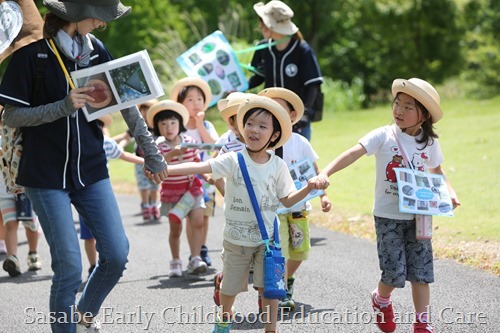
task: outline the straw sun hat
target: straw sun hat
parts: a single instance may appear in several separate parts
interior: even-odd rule
[[[186,77],[176,82],[170,93],[170,99],[178,102],[180,92],[185,88],[191,86],[195,86],[201,89],[205,96],[204,110],[208,109],[212,97],[211,90],[207,82],[200,78],[196,77]]]
[[[400,92],[407,94],[419,101],[428,110],[431,115],[432,123],[436,123],[444,116],[440,106],[440,96],[432,85],[422,79],[416,78],[412,78],[408,80],[404,79],[397,79],[393,81],[392,88],[392,94],[394,97]]]
[[[223,99],[221,99],[217,102],[217,106],[220,112],[221,117],[226,121],[231,117],[237,114],[238,109],[239,105],[245,102],[247,98],[254,95],[254,94],[239,92],[233,92]]]
[[[164,100],[159,102],[158,102],[150,107],[147,113],[146,120],[147,123],[150,128],[155,128],[154,119],[155,115],[162,111],[172,111],[178,113],[181,117],[183,121],[183,125],[186,126],[189,120],[189,113],[187,109],[181,104],[175,101],[171,100]]]
[[[51,12],[57,16],[69,22],[78,22],[85,19],[94,18],[104,22],[109,22],[128,15],[131,11],[131,6],[125,6],[118,0],[69,0],[65,1],[51,0],[44,0],[43,3],[49,10]]]
[[[279,103],[267,97],[255,95],[253,96],[249,96],[246,101],[239,106],[237,114],[237,118],[238,128],[242,130],[244,126],[243,120],[246,113],[250,110],[256,108],[261,108],[266,110],[272,113],[277,119],[281,127],[281,136],[278,142],[272,147],[267,149],[276,149],[284,145],[286,141],[290,138],[292,131],[292,127],[288,113]]]
[[[272,0],[266,4],[260,2],[254,5],[253,7],[258,16],[261,18],[265,26],[272,31],[284,35],[292,35],[296,33],[299,29],[290,19],[294,16],[294,12],[291,8],[281,1],[276,0]]]
[[[258,95],[268,97],[273,99],[278,98],[284,100],[290,104],[295,112],[296,112],[296,116],[292,124],[293,125],[297,123],[300,120],[304,113],[304,105],[302,101],[299,96],[292,91],[288,89],[279,87],[273,87],[271,88],[267,88],[259,92]]]

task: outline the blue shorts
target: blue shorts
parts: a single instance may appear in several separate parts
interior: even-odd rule
[[[415,220],[395,220],[374,216],[377,239],[377,248],[380,268],[382,272],[381,277],[381,281],[387,285],[399,288],[403,288],[406,281],[426,284],[434,282],[433,263],[433,253],[431,240],[416,240]]]

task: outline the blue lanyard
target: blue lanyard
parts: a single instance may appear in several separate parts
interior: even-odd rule
[[[242,154],[238,151],[238,160],[242,173],[249,196],[256,216],[263,241],[266,247],[266,251],[270,251],[269,246],[269,239],[257,201],[255,193],[249,177],[248,171]],[[275,216],[274,223],[274,242],[276,247],[280,247],[279,242],[279,231],[278,226],[277,219]]]

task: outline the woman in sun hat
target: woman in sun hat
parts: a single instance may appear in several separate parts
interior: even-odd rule
[[[116,0],[69,0],[65,1],[45,0],[44,5],[49,9],[45,17],[44,32],[47,38],[23,47],[13,54],[0,86],[0,103],[5,105],[4,122],[9,127],[20,128],[23,138],[23,153],[21,157],[17,183],[24,186],[38,216],[51,252],[53,275],[50,297],[51,328],[55,332],[96,332],[99,325],[93,320],[107,296],[122,276],[127,260],[129,245],[123,226],[117,203],[110,183],[103,143],[103,135],[96,120],[88,123],[81,108],[95,100],[87,94],[95,88],[85,87],[70,90],[68,81],[55,55],[56,50],[68,72],[88,67],[95,63],[104,63],[113,59],[102,42],[91,36],[92,30],[105,28],[109,22],[129,14],[132,8]],[[120,111],[145,155],[145,168],[158,183],[166,177],[166,164],[136,107],[132,107]],[[75,307],[76,293],[82,281],[82,263],[77,233],[73,223],[72,205],[82,216],[96,241],[99,254],[98,265],[90,277]],[[36,66],[38,57],[46,57],[44,72],[40,78]],[[96,59],[91,62],[89,57],[93,49]],[[55,47],[50,46],[48,37],[54,41]]]
[[[262,293],[264,285],[263,257],[265,250],[257,224],[256,217],[241,175],[238,154],[242,154],[249,172],[259,206],[267,208],[261,211],[268,235],[273,235],[275,216],[279,201],[288,208],[303,199],[313,187],[313,181],[297,192],[285,162],[267,150],[280,148],[290,137],[292,130],[291,122],[286,110],[277,102],[269,98],[260,96],[251,96],[238,107],[237,120],[239,129],[245,140],[246,148],[240,152],[230,152],[201,163],[185,163],[167,167],[170,174],[211,173],[215,179],[224,177],[231,181],[226,182],[224,199],[226,204],[224,212],[226,219],[222,256],[223,262],[223,278],[219,295],[221,306],[212,332],[229,332],[234,315],[232,308],[237,294],[247,290],[250,266],[252,262],[254,268],[253,279],[254,285]],[[265,331],[276,332],[278,301],[263,298],[263,309],[270,312],[264,327]]]
[[[304,39],[299,29],[292,21],[294,14],[293,10],[283,2],[278,0],[272,0],[265,4],[261,2],[254,5],[254,9],[259,18],[259,27],[264,38],[258,45],[268,44],[266,48],[256,51],[250,64],[255,70],[254,74],[249,80],[249,89],[256,87],[264,82],[264,87],[280,87],[289,89],[298,95],[302,100],[306,111],[293,127],[293,131],[302,135],[310,141],[311,137],[311,130],[310,121],[314,116],[313,104],[320,93],[320,86],[323,80],[314,51]]]
[[[430,239],[419,240],[416,236],[416,218],[414,214],[400,212],[394,167],[394,161],[398,161],[397,167],[404,167],[444,175],[441,165],[444,159],[433,125],[443,117],[439,95],[432,85],[421,79],[394,79],[392,86],[393,103],[392,108],[393,124],[381,127],[372,131],[359,140],[358,144],[341,154],[322,170],[319,177],[326,178],[350,165],[364,155],[375,155],[376,165],[375,197],[373,210],[377,240],[377,246],[380,268],[382,272],[378,286],[372,293],[372,306],[376,314],[376,323],[382,332],[393,332],[397,329],[390,295],[395,288],[403,288],[406,280],[411,283],[416,316],[413,326],[413,333],[433,333],[429,315],[430,293],[429,283],[434,282],[432,245]],[[450,192],[453,209],[460,205],[458,198],[447,178],[444,178]]]
[[[178,102],[184,105],[189,113],[189,121],[186,127],[187,130],[185,134],[195,139],[197,143],[208,143],[213,144],[220,138],[213,124],[204,118],[207,111],[212,97],[211,89],[207,82],[200,78],[196,77],[184,77],[176,82],[173,87],[170,94],[170,99]],[[214,215],[215,207],[215,187],[208,182],[209,178],[203,180],[205,200],[206,207],[204,211],[203,230],[203,243],[200,255],[204,262],[209,266],[213,263],[208,253],[207,240],[209,222],[209,218]],[[201,157],[202,161],[209,159],[211,156],[209,151],[201,151]],[[190,228],[191,224],[187,224],[186,232],[188,239],[192,236]]]

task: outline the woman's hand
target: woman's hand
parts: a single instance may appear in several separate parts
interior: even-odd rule
[[[89,86],[91,87],[86,87],[76,88],[70,91],[69,95],[71,103],[74,109],[77,110],[83,107],[89,102],[93,102],[96,100],[87,94],[95,89],[93,86]]]

